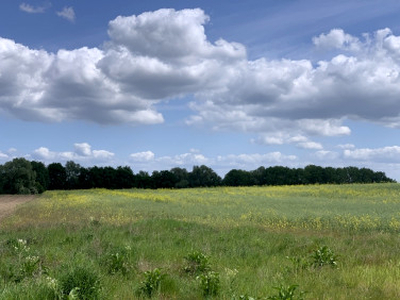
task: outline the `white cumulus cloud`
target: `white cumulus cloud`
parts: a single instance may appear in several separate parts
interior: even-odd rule
[[[130,155],[130,159],[135,162],[141,162],[145,161],[146,162],[154,160],[155,155],[154,154],[154,153],[150,151],[146,151],[144,152],[133,153]]]
[[[188,125],[207,126],[214,130],[229,130],[256,133],[268,144],[296,143],[290,139],[303,135],[308,140],[296,142],[301,146],[322,149],[316,144],[310,144],[313,136],[342,136],[351,134],[351,128],[344,123],[349,119],[366,121],[393,127],[400,127],[400,38],[387,28],[359,37],[352,36],[341,29],[334,29],[309,41],[322,50],[335,49],[335,54],[316,63],[306,59],[289,59],[271,60],[264,58],[249,61],[244,45],[222,39],[210,42],[205,31],[205,25],[210,19],[202,9],[161,9],[156,11],[125,17],[120,16],[110,22],[108,31],[109,39],[101,48],[82,48],[70,50],[60,50],[55,53],[32,49],[9,39],[0,38],[0,112],[25,120],[54,122],[69,120],[82,120],[105,124],[158,124],[164,122],[163,116],[156,108],[158,103],[191,95],[194,101],[189,105],[194,113],[185,120]],[[68,7],[59,14],[70,20],[76,19],[73,9]]]
[[[317,37],[314,37],[312,40],[315,45],[320,48],[327,49],[335,48],[340,49],[356,51],[360,49],[361,44],[358,38],[345,33],[342,29],[333,29],[327,34],[323,33]]]
[[[71,7],[65,7],[60,11],[56,12],[56,14],[60,17],[64,18],[69,21],[72,22],[74,22],[76,17],[74,9]]]

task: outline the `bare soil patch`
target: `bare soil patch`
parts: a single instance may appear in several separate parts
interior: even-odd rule
[[[34,199],[37,196],[31,195],[0,195],[0,220],[14,212],[17,206],[18,205]]]

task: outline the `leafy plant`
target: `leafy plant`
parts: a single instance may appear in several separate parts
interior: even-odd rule
[[[188,264],[184,267],[184,271],[187,273],[196,275],[207,272],[211,270],[208,257],[204,254],[203,253],[198,251],[194,251],[186,256],[185,258]]]
[[[38,256],[33,256],[29,255],[24,258],[21,265],[21,273],[25,275],[26,276],[31,276],[39,269],[39,265],[40,259]]]
[[[212,271],[211,271],[204,274],[200,274],[197,278],[200,282],[200,287],[202,291],[204,296],[216,296],[219,294],[220,286],[220,282],[219,273]]]
[[[109,274],[114,274],[120,271],[125,275],[127,273],[127,269],[125,261],[125,255],[122,253],[117,253],[119,252],[110,254],[107,263],[108,261],[108,270]]]
[[[163,280],[166,275],[162,273],[160,269],[156,268],[156,269],[150,271],[146,271],[144,274],[145,280],[141,282],[141,284],[139,288],[139,292],[149,297],[149,298],[153,296],[154,292],[158,291],[160,289],[162,280]]]
[[[68,297],[68,298],[85,300],[88,299],[98,299],[100,295],[100,282],[99,275],[91,270],[83,267],[78,267],[65,275],[60,279],[60,283],[62,294]]]
[[[332,249],[331,249],[326,246],[322,246],[324,247],[320,247],[314,251],[311,257],[313,258],[312,266],[317,267],[321,267],[327,265],[331,266],[333,268],[337,268],[337,256]]]
[[[127,246],[123,248],[117,248],[112,251],[106,256],[104,263],[106,267],[109,274],[115,274],[119,272],[120,272],[124,275],[126,275],[129,271],[131,267],[131,266],[129,262],[131,251],[131,246]]]
[[[302,291],[300,291],[300,293],[297,297],[296,292],[297,287],[298,289],[298,285],[291,285],[287,287],[281,285],[278,287],[274,287],[274,289],[278,290],[278,294],[276,295],[271,296],[267,297],[267,299],[274,300],[301,300],[305,299],[303,297],[306,292]]]

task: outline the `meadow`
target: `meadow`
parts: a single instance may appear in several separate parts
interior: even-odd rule
[[[98,189],[74,191],[48,191],[34,200],[19,206],[14,214],[0,221],[0,299],[202,299],[206,298],[223,299],[400,299],[400,185],[395,183],[385,184],[373,184],[254,187],[141,190],[110,190]]]

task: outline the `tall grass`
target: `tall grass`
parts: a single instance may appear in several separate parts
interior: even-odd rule
[[[0,299],[66,299],[74,294],[84,300],[83,289],[91,290],[92,299],[139,299],[148,297],[165,299],[202,299],[207,296],[219,299],[261,298],[275,295],[278,287],[298,285],[295,292],[306,291],[304,299],[400,299],[400,242],[399,238],[400,220],[400,186],[396,184],[329,186],[328,185],[277,187],[221,188],[174,190],[98,190],[47,192],[36,200],[20,206],[16,214],[0,222]],[[188,267],[188,258],[194,253],[207,258],[207,272],[218,275],[218,293],[205,294],[202,281],[196,278],[205,273],[194,275],[184,269]],[[148,294],[142,292],[146,276],[155,270],[163,274],[158,286]],[[83,288],[65,288],[65,281],[76,272],[82,273],[82,280],[92,280]],[[326,261],[335,261],[336,269],[314,261],[316,256],[321,257],[327,253]],[[22,242],[27,249],[19,252],[14,248]],[[37,258],[37,262],[30,267],[28,257]]]

